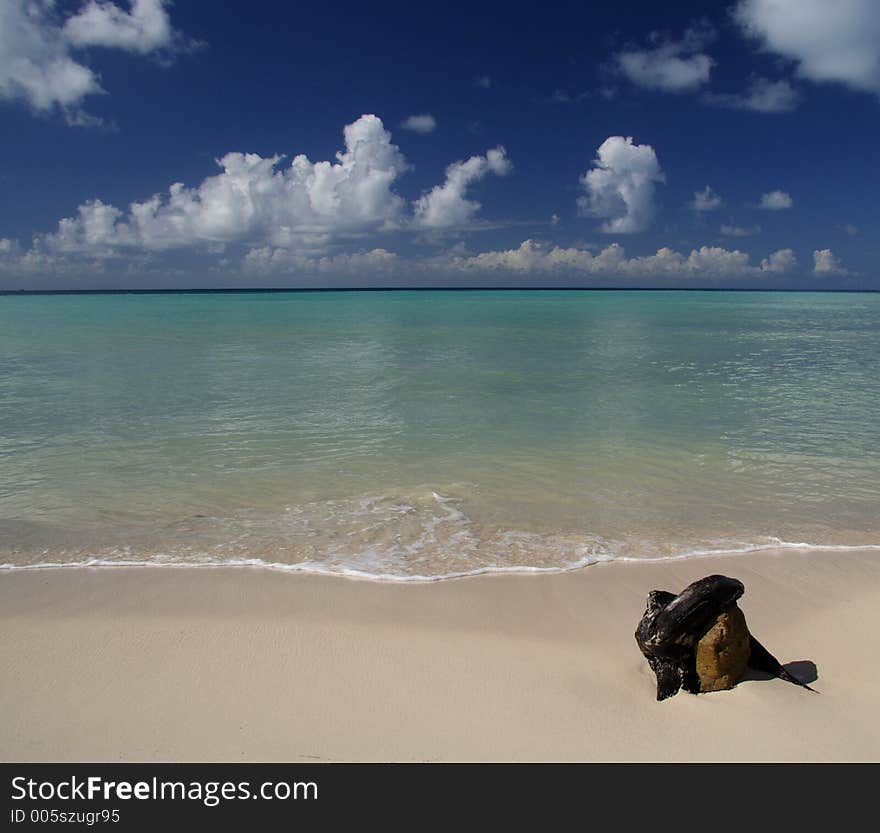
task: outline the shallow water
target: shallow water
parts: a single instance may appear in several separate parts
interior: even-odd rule
[[[493,569],[555,569],[615,558],[654,558],[790,544],[870,546],[880,542],[880,294],[696,292],[456,291],[42,296],[0,296],[0,563],[16,567],[66,563],[245,563],[399,578],[437,577]]]

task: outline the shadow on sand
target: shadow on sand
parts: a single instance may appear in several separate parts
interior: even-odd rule
[[[786,671],[799,680],[808,685],[812,684],[818,680],[818,670],[816,664],[810,660],[799,660],[784,664],[783,667]],[[776,679],[775,675],[748,667],[745,674],[740,682],[755,681],[764,681]]]

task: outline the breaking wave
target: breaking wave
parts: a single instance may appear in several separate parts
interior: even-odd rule
[[[383,496],[340,501],[325,501],[288,508],[280,515],[245,513],[223,517],[198,516],[174,522],[155,535],[124,546],[53,548],[7,553],[8,561],[0,564],[2,572],[66,569],[126,568],[247,568],[289,573],[304,573],[393,582],[430,582],[488,574],[543,574],[569,572],[605,562],[651,563],[782,550],[867,551],[880,549],[880,544],[811,543],[764,535],[754,540],[721,539],[701,542],[658,543],[639,540],[612,540],[576,532],[551,533],[525,529],[506,529],[475,521],[460,508],[461,500],[429,491],[403,498]]]

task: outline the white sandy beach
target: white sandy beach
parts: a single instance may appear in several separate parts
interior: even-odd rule
[[[424,584],[395,584],[237,569],[155,569],[51,570],[0,574],[0,674],[0,750],[5,761],[569,761],[859,761],[880,759],[880,730],[876,712],[880,680],[875,637],[880,622],[880,552],[784,552],[647,564],[611,564],[555,575],[496,575]],[[779,680],[747,679],[732,691],[654,702],[654,680],[632,637],[648,591],[658,587],[675,591],[711,572],[738,577],[747,587],[740,604],[754,633],[783,663],[798,662],[795,673],[817,666],[816,695]]]

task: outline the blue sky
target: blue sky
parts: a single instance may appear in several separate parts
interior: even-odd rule
[[[0,106],[5,152],[0,170],[0,287],[8,289],[246,286],[466,285],[699,286],[880,289],[875,193],[880,161],[880,5],[873,0],[734,0],[730,2],[479,4],[224,2],[0,0]]]

